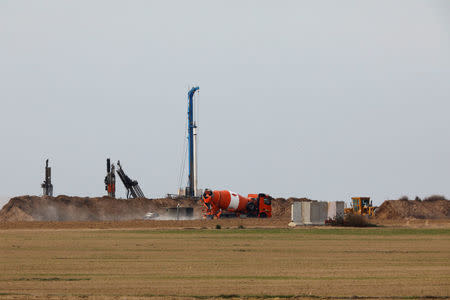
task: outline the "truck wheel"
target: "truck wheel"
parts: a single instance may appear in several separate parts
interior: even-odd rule
[[[260,216],[260,218],[267,218],[267,217],[266,213],[261,213]]]

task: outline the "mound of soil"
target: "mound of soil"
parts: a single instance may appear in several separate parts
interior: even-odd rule
[[[140,198],[136,199],[118,199],[107,197],[93,198],[73,197],[61,195],[57,197],[24,196],[12,198],[0,211],[0,222],[37,221],[116,221],[141,220],[147,212],[156,212],[162,216],[166,214],[166,208],[176,207],[179,202],[182,207],[194,207],[194,218],[201,218],[202,202],[186,198],[176,199],[169,198],[153,199]],[[380,220],[421,219],[450,219],[450,199],[431,197],[423,201],[402,199],[385,201],[376,211],[376,219]],[[305,198],[277,198],[272,201],[272,219],[277,220],[290,221],[291,205],[294,201],[312,201]]]
[[[108,197],[94,198],[71,197],[62,195],[57,197],[48,197],[24,196],[12,198],[3,208],[0,212],[0,221],[105,221],[113,221],[142,219],[147,212],[157,212],[160,214],[164,213],[167,207],[176,207],[179,202],[183,206],[189,206],[194,207],[194,215],[200,213],[201,209],[200,205],[197,201],[189,199],[178,199],[176,200],[168,198],[162,199],[147,199],[143,198],[133,199],[117,199]]]
[[[443,198],[436,200],[432,199],[423,201],[417,200],[387,200],[376,210],[375,214],[377,219],[404,219],[408,218],[425,219],[443,219],[450,218],[450,201]]]
[[[108,197],[92,198],[73,197],[61,195],[57,197],[50,197],[24,196],[12,198],[0,211],[0,222],[35,221],[114,221],[137,220],[142,219],[147,212],[156,212],[162,216],[166,213],[166,208],[171,207],[176,207],[179,202],[182,207],[194,207],[194,218],[201,218],[202,206],[201,201],[184,198],[180,199],[164,198],[158,199],[148,199],[144,198],[132,199],[117,199]],[[287,199],[281,198],[273,200],[272,204],[273,212],[273,218],[286,220],[290,220],[290,209],[292,202],[301,200],[306,201],[311,201],[306,199],[291,198]]]
[[[302,201],[312,201],[312,200],[305,198],[297,198],[291,197],[287,199],[281,198],[277,198],[272,201],[272,217],[284,219],[290,221],[291,215],[291,206],[293,202]]]

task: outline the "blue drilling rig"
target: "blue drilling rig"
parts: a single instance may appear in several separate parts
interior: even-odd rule
[[[194,94],[199,90],[199,86],[192,88],[188,93],[188,129],[189,165],[189,184],[185,192],[187,197],[196,197],[200,195],[198,195],[197,168],[197,126],[196,121],[194,117]]]

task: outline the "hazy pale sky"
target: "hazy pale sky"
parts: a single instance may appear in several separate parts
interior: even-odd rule
[[[159,197],[176,192],[185,135],[187,93],[190,86],[199,85],[199,184],[201,188],[230,189],[241,194],[265,192],[277,197],[297,196],[323,200],[349,200],[351,196],[368,195],[377,203],[404,195],[421,197],[433,194],[450,195],[450,1],[157,1],[4,1],[0,2],[0,136],[2,143],[0,150],[0,195],[41,194],[45,158],[51,158],[55,194],[99,196],[104,194],[105,159],[120,160],[129,176],[138,180],[147,197]],[[118,183],[118,196],[125,197],[123,186]]]

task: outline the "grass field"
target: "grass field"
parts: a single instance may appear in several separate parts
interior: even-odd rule
[[[191,297],[196,298],[219,297],[225,298],[240,297],[268,298],[279,297],[344,298],[358,296],[364,298],[402,298],[429,297],[444,298],[450,296],[450,229],[372,228],[368,229],[303,228],[299,229],[231,229],[213,230],[209,229],[173,230],[100,230],[78,229],[50,230],[46,229],[20,230],[0,230],[0,298],[47,297],[61,297],[74,298],[97,297],[102,298],[126,296],[159,297]]]

